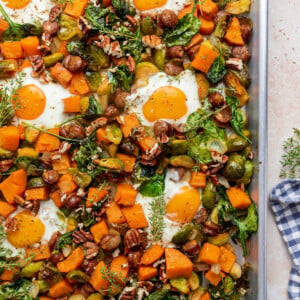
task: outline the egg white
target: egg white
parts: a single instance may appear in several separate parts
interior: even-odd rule
[[[26,7],[19,9],[13,9],[6,6],[5,7],[5,3],[1,3],[8,14],[12,20],[18,23],[31,23],[40,22],[48,20],[50,10],[55,4],[50,0],[31,0],[31,1]]]
[[[185,180],[188,178],[183,178],[183,180],[176,182],[178,174],[174,169],[168,169],[165,179],[164,199],[166,204],[177,194],[180,193],[183,187],[190,187],[189,183]],[[172,240],[173,236],[181,229],[182,225],[176,222],[172,221],[164,215],[164,220],[165,226],[162,238],[162,247],[174,247]],[[150,234],[151,228],[150,224],[151,208],[150,204],[154,198],[142,196],[139,192],[136,199],[136,203],[141,204],[143,208],[145,216],[148,222],[149,226],[145,229],[148,234]]]
[[[137,114],[141,121],[143,125],[150,126],[154,123],[147,120],[143,113],[143,107],[144,105],[155,91],[160,88],[166,86],[171,86],[175,87],[179,89],[186,95],[186,100],[187,112],[184,116],[180,118],[175,120],[171,119],[162,119],[174,123],[185,123],[189,115],[196,110],[201,107],[198,94],[198,88],[195,76],[192,71],[186,70],[176,77],[169,76],[162,72],[157,73],[149,78],[149,82],[147,86],[138,89],[135,93],[128,96],[126,100],[127,100],[127,113],[133,113]]]
[[[177,13],[183,9],[183,8],[191,3],[191,0],[168,0],[166,4],[164,6],[156,8],[150,10],[140,11],[137,10],[137,13],[145,14],[152,13],[159,13],[166,9],[167,9],[171,10],[177,14],[179,14]],[[133,0],[130,0],[131,5],[134,7],[135,7],[134,2]],[[148,0],[143,0],[146,1],[150,1]]]
[[[66,225],[64,221],[58,216],[59,210],[51,199],[47,201],[40,201],[40,208],[37,216],[45,226],[45,231],[41,241],[41,243],[49,241],[53,233],[58,231],[62,233],[66,232]],[[12,255],[19,255],[24,253],[25,248],[16,248],[12,245],[6,240],[3,241],[3,246],[8,249],[12,250]],[[12,217],[19,213],[25,209],[19,208],[9,216]]]
[[[59,84],[53,83],[43,84],[36,78],[31,77],[32,68],[26,68],[22,71],[24,72],[23,86],[33,84],[40,88],[44,93],[46,97],[46,103],[45,108],[42,114],[37,118],[33,120],[24,120],[20,118],[17,119],[17,123],[21,123],[24,121],[33,125],[40,126],[47,128],[52,128],[56,125],[60,124],[69,118],[72,115],[64,113],[64,104],[62,99],[72,96],[70,92]]]

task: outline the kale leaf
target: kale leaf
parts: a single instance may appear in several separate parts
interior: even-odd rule
[[[153,176],[148,180],[142,183],[142,184],[139,189],[139,191],[143,196],[150,197],[156,197],[161,196],[164,190],[164,182],[165,174],[156,174]]]
[[[93,119],[99,117],[102,113],[103,111],[101,106],[99,102],[95,97],[93,94],[90,98],[89,96],[89,105],[86,113],[85,114],[85,118],[88,119]]]
[[[83,58],[85,58],[85,47],[84,42],[78,41],[72,41],[68,43],[67,42],[67,47],[68,51],[70,54],[79,56]]]
[[[18,41],[25,37],[34,35],[35,36],[40,36],[42,33],[42,27],[38,24],[29,24],[31,23],[20,24],[13,22],[8,15],[1,4],[0,5],[0,11],[5,19],[8,23],[9,24],[9,28],[2,33],[1,36],[1,40],[4,41]]]
[[[251,144],[251,141],[244,135],[243,130],[244,119],[241,111],[238,109],[239,103],[238,99],[234,97],[226,97],[226,102],[231,109],[232,118],[230,122],[231,125],[235,132],[235,133],[244,138],[247,142]]]
[[[201,21],[192,14],[194,13],[190,13],[188,14],[187,14],[179,20],[177,26],[173,30],[168,32],[165,36],[165,40],[167,47],[172,47],[177,45],[180,46],[186,46],[190,43],[193,36],[200,32],[199,31],[201,26]]]
[[[2,285],[0,285],[0,299],[3,300],[7,299],[24,300],[34,300],[39,298],[34,298],[30,296],[30,289],[32,288],[32,284],[31,281],[23,278],[19,278],[8,284]]]
[[[124,19],[126,18],[127,17],[125,16],[130,14],[130,9],[129,2],[125,0],[112,0],[112,5],[114,8],[116,12],[116,14],[119,18]]]
[[[125,65],[122,65],[108,72],[109,81],[112,85],[113,92],[114,90],[115,92],[117,88],[120,87],[129,92],[131,88],[131,86],[135,78],[134,73],[133,75]]]
[[[220,54],[214,61],[211,67],[207,73],[206,76],[211,83],[214,84],[218,83],[222,78],[226,75],[227,71],[225,67],[225,64],[224,59]]]

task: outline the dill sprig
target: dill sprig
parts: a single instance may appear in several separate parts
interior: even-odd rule
[[[10,80],[4,85],[0,86],[0,127],[1,127],[8,124],[15,113],[15,110],[19,108],[18,99],[18,91],[22,86],[23,80],[25,75],[23,72],[19,72],[16,77]]]
[[[150,204],[151,210],[150,216],[150,220],[151,232],[150,230],[151,238],[152,242],[156,242],[161,240],[163,235],[165,226],[164,217],[166,213],[166,204],[164,199],[164,195],[160,195],[162,196],[155,197]]]
[[[281,162],[282,167],[280,174],[280,178],[295,178],[299,177],[300,173],[300,129],[298,129],[294,128],[294,135],[286,140],[283,144],[284,155],[283,153]]]

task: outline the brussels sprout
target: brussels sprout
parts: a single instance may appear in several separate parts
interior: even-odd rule
[[[171,150],[171,154],[174,155],[181,155],[185,153],[186,153],[187,149],[187,141],[185,140],[181,140],[171,139],[169,143]]]
[[[249,12],[251,3],[251,0],[240,0],[236,1],[227,3],[225,7],[225,11],[233,15],[238,15]]]
[[[106,125],[105,132],[105,138],[111,142],[116,145],[118,145],[121,143],[123,136],[121,128],[116,124],[112,124],[107,126]]]
[[[9,150],[4,149],[0,147],[0,157],[1,159],[8,158],[12,157],[14,154],[14,152]]]
[[[17,70],[18,70],[18,66],[15,60],[3,60],[1,61],[0,62],[0,78],[7,78],[12,77]]]
[[[188,280],[186,278],[182,277],[174,279],[172,279],[170,280],[170,284],[174,287],[180,292],[186,294],[189,292],[189,287]]]
[[[104,68],[109,66],[110,61],[109,60],[109,56],[105,54],[103,50],[100,48],[92,44],[90,44],[87,48],[86,50],[89,60],[88,68],[92,70],[96,71],[100,68]]]
[[[204,297],[205,292],[204,288],[200,287],[197,290],[193,291],[189,294],[188,300],[198,300],[202,298],[203,295]]]
[[[170,159],[169,163],[173,166],[178,167],[191,168],[195,165],[194,161],[190,156],[186,155],[176,155],[178,156],[174,156],[170,157]]]
[[[191,275],[188,279],[188,282],[191,289],[192,291],[193,289],[193,291],[198,289],[200,285],[200,281],[198,275],[194,272],[193,271]]]
[[[240,82],[244,87],[248,88],[251,82],[251,80],[248,68],[246,64],[243,64],[243,66],[242,70],[239,71],[235,70],[231,70],[232,73],[238,78]]]
[[[235,280],[238,279],[242,276],[242,270],[240,265],[236,262],[235,262],[229,273]]]
[[[37,282],[39,286],[39,291],[42,293],[46,293],[49,289],[49,285],[46,281],[42,280],[37,280]]]
[[[232,180],[237,180],[242,178],[245,172],[245,160],[243,156],[238,154],[239,153],[232,153],[229,157],[226,165],[224,171],[224,175],[227,179]]]
[[[42,178],[43,177],[36,177],[29,179],[29,180],[27,184],[28,188],[32,188],[43,187],[46,185]]]
[[[240,108],[241,107],[244,106],[249,100],[249,96],[245,88],[240,82],[238,78],[238,77],[235,76],[233,72],[229,71],[228,71],[224,78],[226,85],[230,88],[226,90],[226,94],[229,96],[232,96],[238,99]]]
[[[189,238],[190,233],[191,233],[194,228],[194,225],[192,224],[186,224],[173,236],[172,241],[173,243],[178,244],[182,244],[186,242]]]
[[[155,64],[160,70],[164,70],[165,64],[166,50],[164,49],[156,49],[154,53],[154,55],[153,59]]]
[[[78,32],[77,25],[77,20],[74,18],[64,13],[63,12],[60,16],[59,23],[59,30],[57,34],[58,38],[63,41],[67,41],[70,40],[76,36]]]
[[[202,204],[204,208],[211,210],[214,208],[215,204],[216,197],[216,193],[214,191],[214,186],[209,180],[203,190],[202,195]]]
[[[235,286],[235,284],[233,280],[230,276],[226,276],[223,281],[224,291],[226,295],[230,295],[232,292]]]
[[[227,19],[228,19],[227,15],[225,15],[221,17],[218,22],[215,29],[214,33],[217,38],[222,39],[226,32],[227,27],[228,23],[227,25]]]
[[[29,264],[22,269],[20,273],[22,277],[32,278],[34,275],[35,274],[40,271],[44,264],[43,260],[38,262],[34,262]]]
[[[151,35],[155,34],[156,30],[156,28],[155,24],[153,20],[150,16],[146,16],[141,22],[141,30],[144,35]]]
[[[77,170],[73,175],[73,179],[75,184],[80,187],[83,188],[89,186],[92,180],[92,177],[86,173],[82,172],[81,172]]]
[[[201,243],[205,240],[205,237],[199,225],[194,225],[194,227],[188,236],[188,239],[191,240],[195,240]]]
[[[218,213],[218,208],[216,207],[214,207],[211,213],[210,218],[213,223],[217,225],[218,225],[219,218]]]
[[[252,149],[249,145],[248,147],[244,148],[242,152],[241,151],[241,155],[246,159],[249,158],[250,155],[252,151]]]
[[[50,55],[46,56],[43,57],[43,60],[46,67],[50,67],[54,65],[58,62],[62,60],[63,60],[64,56],[62,53],[58,52],[56,53],[54,53]]]
[[[209,92],[210,84],[207,79],[205,75],[200,73],[196,73],[196,80],[198,88],[198,90],[199,100],[203,100],[207,97]]]
[[[114,158],[105,158],[97,160],[97,165],[98,165],[105,168],[113,170],[122,170],[124,169],[124,165],[122,161],[118,159]]]
[[[97,92],[97,91],[99,87],[101,82],[101,78],[99,72],[91,72],[89,71],[85,73],[86,78],[91,92]]]
[[[233,152],[240,151],[247,147],[249,145],[248,141],[243,138],[239,136],[232,138],[227,141],[227,147],[229,152]]]
[[[208,237],[208,242],[212,244],[217,246],[221,246],[227,243],[230,237],[231,236],[227,233],[223,233],[219,234],[215,236]]]
[[[140,62],[142,63],[138,63],[136,67],[136,77],[135,84],[137,88],[142,87],[148,85],[149,77],[159,72],[159,69],[153,64],[149,62]]]
[[[111,157],[115,157],[116,154],[118,150],[118,145],[112,144],[111,144],[107,146],[107,151],[110,156]]]
[[[83,283],[87,282],[89,280],[89,276],[87,275],[82,271],[78,270],[73,270],[75,271],[71,271],[66,275],[67,279],[77,281],[75,282]]]
[[[156,173],[160,175],[163,174],[169,163],[169,160],[166,158],[162,158],[164,159],[160,160],[159,164],[156,170]]]
[[[87,300],[103,300],[104,299],[102,295],[98,293],[94,293],[92,294],[89,296],[88,296]]]
[[[248,160],[246,160],[245,165],[245,171],[243,177],[239,180],[237,181],[240,183],[249,184],[251,180],[253,173],[254,169],[254,165],[252,161]]]

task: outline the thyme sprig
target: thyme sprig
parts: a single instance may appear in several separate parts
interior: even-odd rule
[[[156,242],[161,240],[164,232],[165,226],[164,215],[165,217],[166,211],[166,204],[164,199],[164,195],[160,195],[162,196],[155,197],[150,204],[151,209],[150,216],[150,220],[151,232],[150,230],[151,238],[152,242]]]
[[[294,135],[286,140],[283,144],[283,147],[284,153],[280,162],[282,167],[281,169],[280,176],[282,178],[295,178],[299,177],[300,173],[300,129],[293,128],[293,132],[294,130]]]
[[[100,270],[102,277],[102,279],[108,282],[109,284],[109,285],[108,289],[104,290],[101,291],[103,292],[107,292],[111,291],[112,287],[115,286],[121,287],[125,283],[127,279],[122,277],[122,275],[123,274],[114,272],[104,267],[100,269]]]
[[[19,108],[20,106],[18,102],[18,91],[22,86],[25,74],[23,72],[19,72],[16,77],[10,80],[4,85],[0,86],[0,127],[4,126],[8,124],[15,113],[15,110]]]

